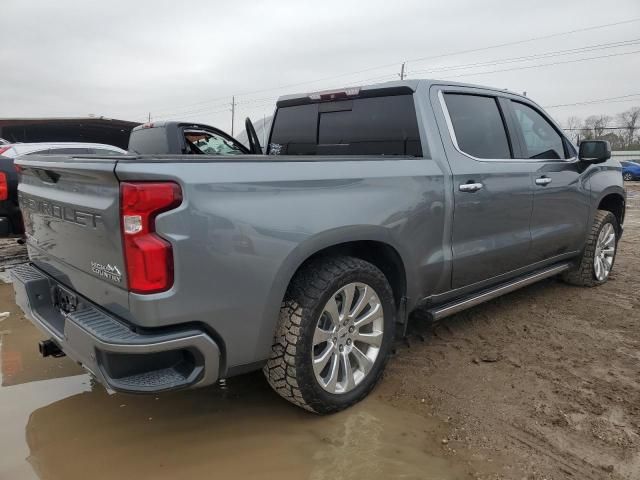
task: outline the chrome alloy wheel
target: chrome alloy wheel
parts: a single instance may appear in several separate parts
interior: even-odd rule
[[[373,288],[363,283],[351,283],[342,287],[329,298],[318,320],[314,334],[312,349],[312,361],[316,380],[325,391],[335,394],[341,394],[351,391],[370,373],[381,347],[384,333],[384,314],[381,301]]]
[[[599,281],[603,281],[607,279],[613,264],[616,246],[616,236],[614,228],[611,223],[606,223],[601,230],[597,239],[594,257],[594,272],[595,278]]]

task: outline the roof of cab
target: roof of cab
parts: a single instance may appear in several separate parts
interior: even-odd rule
[[[419,85],[428,88],[432,85],[441,85],[462,87],[471,88],[480,88],[486,90],[492,90],[498,92],[522,96],[506,89],[502,89],[480,85],[432,79],[411,79],[409,80],[399,80],[359,86],[355,85],[349,87],[325,90],[328,92],[346,90],[350,88],[359,88],[360,92],[373,90],[390,89],[404,89],[408,88],[415,92]],[[314,93],[323,93],[326,91],[319,91],[317,92],[307,92],[284,95],[279,97],[277,103],[288,103],[297,100],[305,99]]]

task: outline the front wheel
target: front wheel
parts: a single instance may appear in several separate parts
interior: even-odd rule
[[[633,177],[631,173],[624,173],[623,178],[625,181],[629,181],[633,180]]]
[[[388,359],[394,337],[395,309],[392,291],[384,274],[372,264],[354,257],[333,257],[313,260],[296,274],[288,290],[281,309],[279,325],[274,338],[271,357],[264,368],[264,373],[271,387],[285,399],[312,412],[323,414],[336,412],[350,406],[364,398],[374,387],[381,375]]]
[[[593,224],[589,234],[580,264],[575,268],[565,273],[562,278],[568,283],[581,286],[596,286],[606,282],[614,265],[617,248],[619,227],[616,217],[609,211],[598,210],[595,215]]]

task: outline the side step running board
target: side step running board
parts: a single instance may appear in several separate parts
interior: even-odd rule
[[[503,295],[534,283],[543,279],[557,275],[562,272],[569,269],[571,265],[567,263],[554,266],[519,279],[510,283],[502,284],[492,289],[484,291],[471,297],[467,297],[459,301],[442,305],[428,310],[433,320],[437,321],[459,312]]]

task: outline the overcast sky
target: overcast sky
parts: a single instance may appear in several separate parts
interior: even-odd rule
[[[570,115],[613,114],[636,105],[640,106],[640,1],[542,0],[523,3],[511,0],[389,1],[231,1],[0,0],[0,118],[97,115],[143,122],[150,111],[153,119],[175,118],[210,123],[230,132],[231,124],[230,103],[233,94],[237,101],[236,134],[248,114],[254,118],[271,114],[277,95],[396,79],[402,62],[407,61],[408,78],[442,78],[501,87],[526,94],[545,106],[638,94],[635,98],[552,109],[548,111],[561,123]],[[454,53],[634,19],[639,21],[463,54]],[[563,51],[586,47],[594,48],[571,53]],[[513,60],[534,55],[541,56],[526,60]],[[557,65],[522,68],[553,63]]]

